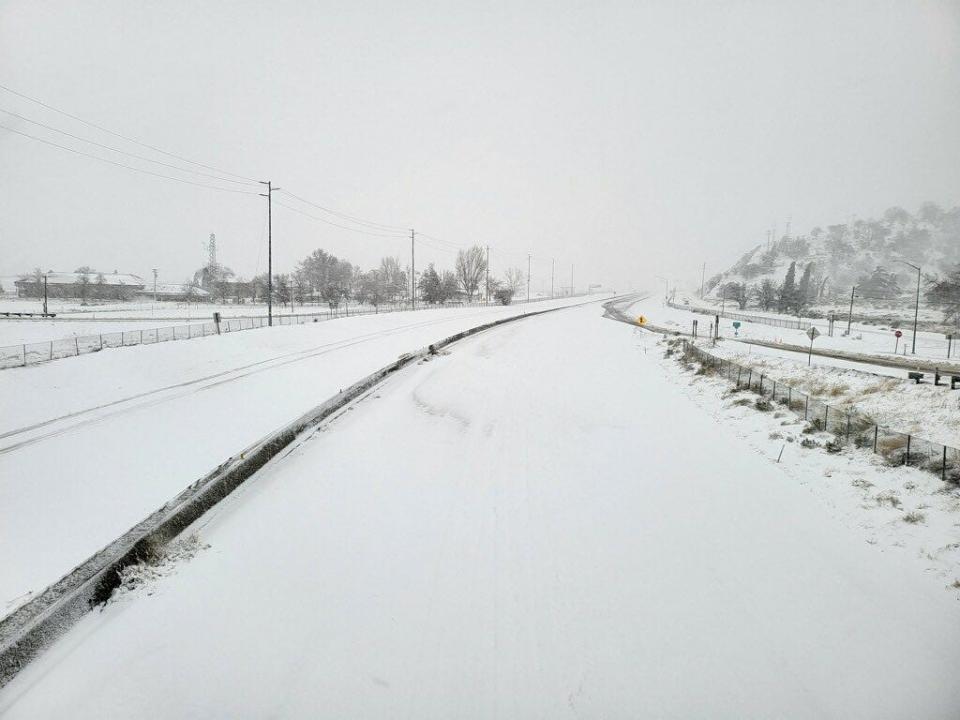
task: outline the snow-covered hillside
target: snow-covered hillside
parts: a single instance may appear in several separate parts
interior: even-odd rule
[[[792,263],[796,264],[795,273],[798,284],[807,266],[812,263],[809,281],[809,301],[815,302],[849,294],[854,285],[860,286],[859,297],[868,304],[896,303],[898,296],[909,294],[915,285],[916,271],[901,261],[906,261],[922,268],[925,275],[943,276],[960,265],[960,206],[946,211],[932,203],[925,203],[914,215],[899,207],[888,208],[881,219],[867,219],[812,228],[807,235],[784,236],[773,242],[758,245],[743,255],[728,271],[712,276],[705,287],[708,295],[719,299],[730,282],[744,286],[750,304],[760,304],[760,288],[768,281],[779,287],[784,280]],[[728,291],[727,300],[736,298]]]

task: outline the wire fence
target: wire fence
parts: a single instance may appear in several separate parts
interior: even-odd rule
[[[221,318],[219,328],[215,322],[194,323],[156,328],[118,331],[75,336],[42,342],[30,342],[0,347],[0,370],[82,355],[107,349],[191,339],[266,327],[269,325],[267,316]],[[400,311],[478,307],[497,307],[500,303],[471,302],[454,302],[437,305],[419,303],[415,309],[408,303],[401,303],[388,307],[344,307],[316,313],[273,315],[274,326],[297,325],[355,316],[391,313]],[[541,297],[515,301],[511,305],[542,302],[557,298]]]
[[[788,409],[797,416],[810,423],[815,430],[834,434],[834,448],[851,443],[858,448],[870,449],[883,457],[888,464],[914,466],[937,474],[945,481],[960,483],[960,449],[932,442],[914,435],[898,432],[877,424],[858,412],[833,406],[786,383],[777,381],[752,368],[715,356],[687,340],[682,340],[684,357],[700,362],[702,367],[727,379],[737,387],[753,391]]]

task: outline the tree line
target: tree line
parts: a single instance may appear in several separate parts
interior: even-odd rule
[[[358,266],[321,249],[316,249],[301,261],[292,272],[275,274],[273,278],[273,300],[279,304],[324,304],[332,310],[350,302],[377,307],[388,304],[410,303],[410,268],[402,265],[397,257],[387,256],[382,258],[377,266],[365,271]],[[508,305],[525,280],[524,272],[518,268],[510,268],[502,278],[489,276],[486,256],[482,247],[475,245],[458,252],[452,269],[438,268],[431,262],[424,271],[416,273],[417,301],[435,304],[454,302],[471,302],[482,297]],[[185,282],[186,295],[196,294],[196,288],[201,287],[221,302],[265,301],[269,291],[268,275],[264,273],[247,280],[237,278],[229,268],[207,264]]]

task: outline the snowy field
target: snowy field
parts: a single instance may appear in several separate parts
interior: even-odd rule
[[[448,353],[403,372],[278,460],[185,533],[169,562],[128,576],[130,589],[85,619],[0,693],[0,714],[6,718],[213,717],[485,718],[489,717],[955,718],[960,702],[960,611],[955,594],[912,545],[890,543],[890,533],[924,532],[924,527],[889,519],[894,509],[856,498],[879,473],[847,456],[831,457],[836,472],[792,446],[779,465],[757,438],[757,424],[769,416],[722,406],[719,386],[691,385],[648,333],[603,318],[595,305],[502,327],[456,345]],[[295,384],[278,377],[268,395],[280,399]],[[364,372],[354,357],[351,378]],[[238,401],[235,411],[255,415]]]
[[[0,615],[7,614],[233,454],[400,355],[469,327],[498,318],[584,301],[579,298],[518,306],[407,312],[236,333],[222,336],[118,349],[0,372],[0,547],[6,548],[0,568]]]
[[[219,312],[222,318],[259,318],[268,316],[267,306],[258,304],[193,304],[169,302],[149,303],[139,302],[106,304],[82,307],[74,301],[50,300],[49,312],[58,314],[56,318],[9,318],[0,316],[0,347],[21,345],[27,343],[58,341],[74,337],[122,331],[145,331],[177,325],[212,322],[214,312]],[[387,305],[378,308],[362,305],[342,306],[332,313],[326,305],[295,305],[292,311],[289,305],[273,306],[274,319],[292,316],[316,316],[321,319],[359,314],[396,312],[397,308]],[[0,300],[0,312],[41,312],[43,305],[35,300]],[[450,303],[450,309],[467,309]],[[533,294],[531,299],[540,300],[541,296]]]
[[[240,304],[230,303],[161,301],[155,302],[148,300],[124,302],[114,301],[96,301],[84,306],[79,300],[71,299],[49,298],[48,311],[58,317],[77,321],[108,320],[115,318],[148,320],[155,319],[171,319],[180,321],[209,319],[215,311],[226,317],[247,317],[266,316],[268,311],[266,303],[248,303]],[[0,299],[0,312],[42,312],[42,301],[35,298],[23,298],[8,297]],[[326,306],[296,304],[292,313],[289,305],[274,305],[274,314],[314,313],[327,311]]]

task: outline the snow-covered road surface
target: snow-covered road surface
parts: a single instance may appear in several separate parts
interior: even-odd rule
[[[395,313],[228,334],[223,336],[118,349],[0,373],[0,546],[4,549],[0,572],[0,616],[9,613],[229,457],[405,352],[415,350],[458,331],[494,319],[549,307],[583,302],[582,298],[527,305]]]
[[[815,497],[695,405],[644,353],[650,339],[589,306],[512,324],[454,345],[449,353],[404,371],[270,465],[191,529],[205,547],[193,559],[157,569],[160,577],[86,617],[0,693],[0,714],[7,718],[341,718],[656,718],[955,718],[960,704],[960,607],[909,558],[880,551],[840,524]]]

